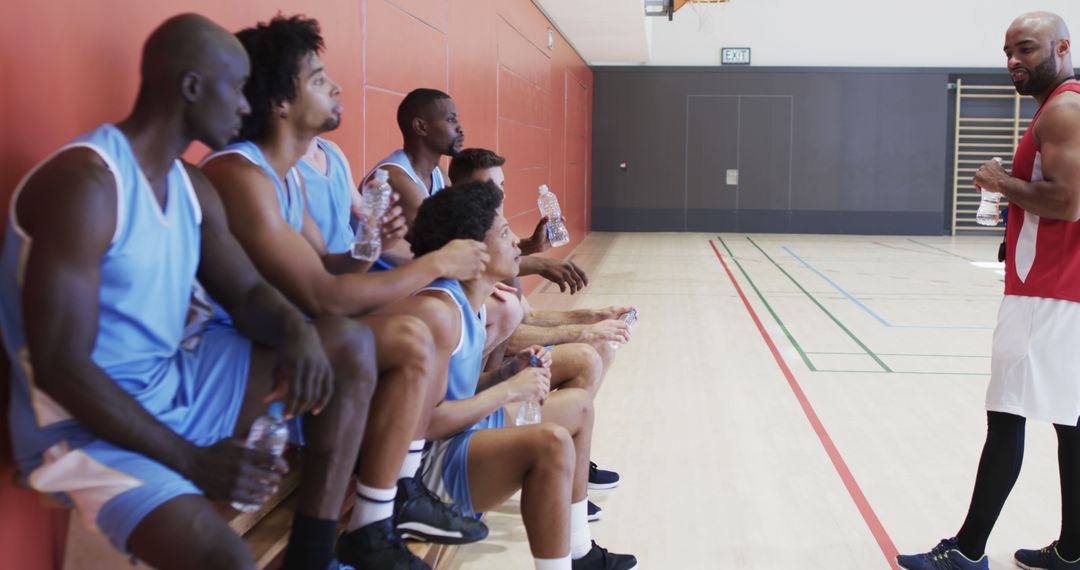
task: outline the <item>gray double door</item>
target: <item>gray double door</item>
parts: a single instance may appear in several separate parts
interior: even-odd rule
[[[793,97],[789,95],[689,95],[687,107],[685,226],[687,231],[777,231],[789,227],[792,197],[792,182],[791,178]]]

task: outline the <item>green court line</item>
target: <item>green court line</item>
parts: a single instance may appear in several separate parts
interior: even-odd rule
[[[938,247],[918,241],[912,238],[908,238],[908,241],[919,245],[925,247],[939,251],[958,258],[963,259],[970,262],[975,260]]]
[[[951,372],[904,371],[884,370],[872,370],[868,371],[858,370],[815,370],[815,372],[824,373],[848,373],[871,374],[898,374],[921,375],[949,375],[972,376],[989,376],[989,373],[973,373]]]
[[[717,236],[717,238],[749,284],[775,321],[780,327],[786,337],[796,350],[810,371],[818,371],[802,348],[789,331],[786,326],[776,313],[728,246],[721,236]]]
[[[880,356],[913,357],[930,357],[953,358],[980,358],[987,359],[992,356],[968,355],[955,355],[933,354],[889,353],[876,353]],[[830,352],[808,351],[807,354],[820,355],[837,355],[866,356],[861,352]]]
[[[748,241],[756,248],[778,269],[786,276],[815,304],[831,319],[861,348],[882,367],[885,372],[892,372],[888,365],[883,361],[867,346],[856,336],[837,318],[830,312],[792,276],[770,256],[749,236],[745,236]]]

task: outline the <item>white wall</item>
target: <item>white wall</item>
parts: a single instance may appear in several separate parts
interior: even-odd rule
[[[713,12],[714,33],[699,32],[699,21],[690,5],[675,14],[674,22],[656,18],[652,26],[651,65],[718,65],[721,47],[751,47],[753,66],[964,67],[1005,67],[1002,51],[1004,32],[1015,17],[1027,11],[1046,10],[1058,13],[1071,25],[1076,40],[1080,43],[1080,0],[1044,0],[1040,2],[1009,0],[731,0],[726,4],[703,8]],[[1074,65],[1080,65],[1080,56],[1074,56]]]
[[[541,9],[585,60],[591,64],[599,61],[616,62],[623,64],[637,64],[649,61],[652,21],[656,18],[645,18],[641,0],[533,0],[534,4]]]

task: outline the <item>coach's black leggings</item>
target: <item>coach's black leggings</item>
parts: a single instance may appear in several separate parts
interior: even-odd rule
[[[1020,473],[1024,450],[1025,418],[1001,412],[988,412],[988,429],[986,442],[981,457],[971,503],[967,516],[957,536],[961,552],[971,559],[983,557],[987,540],[1004,504]],[[1062,522],[1058,551],[1066,560],[1080,558],[1080,427],[1055,425],[1058,438],[1058,455],[1062,502]]]

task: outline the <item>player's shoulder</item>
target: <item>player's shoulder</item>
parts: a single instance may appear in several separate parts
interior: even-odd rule
[[[1034,128],[1036,139],[1043,144],[1066,140],[1073,141],[1080,138],[1080,131],[1077,127],[1080,123],[1080,92],[1068,90],[1060,93],[1047,102],[1039,114],[1038,120]]]
[[[19,201],[40,199],[51,200],[53,196],[65,198],[53,203],[58,207],[97,195],[115,197],[120,179],[119,174],[112,169],[117,167],[92,148],[80,145],[62,149],[43,161],[26,177],[21,185]]]

